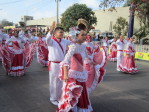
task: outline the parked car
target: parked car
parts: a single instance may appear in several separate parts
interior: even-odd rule
[[[110,40],[111,39],[115,37],[114,36],[112,32],[104,32],[100,34],[100,39],[102,39],[102,38],[107,36]]]

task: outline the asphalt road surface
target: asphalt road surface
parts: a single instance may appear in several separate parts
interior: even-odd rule
[[[138,73],[134,75],[126,74],[116,71],[116,63],[112,62],[108,62],[105,68],[106,68],[107,71],[103,81],[96,89],[96,90],[91,93],[90,97],[92,105],[94,112],[149,112],[149,62],[141,61],[136,61],[138,67],[139,73]],[[35,58],[32,64],[27,70],[26,75],[22,77],[12,77],[6,76],[6,74],[0,61],[0,112],[55,112],[56,106],[52,105],[49,100],[49,81],[48,72],[46,67],[42,67],[41,65],[37,63],[36,59]]]

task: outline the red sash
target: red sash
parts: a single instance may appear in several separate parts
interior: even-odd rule
[[[61,38],[59,42],[55,37],[51,38],[56,41],[59,45],[63,53],[64,53],[64,51],[62,45],[60,44],[61,40]]]
[[[116,50],[119,51],[124,51],[122,50]]]
[[[119,40],[123,43],[124,45],[124,41],[123,40]]]
[[[93,53],[90,47],[86,47],[87,51],[91,54],[90,55]]]
[[[106,40],[107,45],[108,44],[108,40]]]

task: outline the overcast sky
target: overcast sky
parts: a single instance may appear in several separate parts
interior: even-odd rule
[[[5,19],[10,20],[8,21],[16,22],[20,21],[21,16],[26,15],[33,16],[35,20],[36,19],[50,17],[56,16],[56,4],[55,0],[0,0],[0,20]],[[59,3],[60,9],[59,7],[60,14],[61,14],[70,6],[75,3],[81,3],[86,4],[86,5],[94,10],[98,10],[99,9],[98,5],[99,7],[100,0],[61,0],[60,5]]]

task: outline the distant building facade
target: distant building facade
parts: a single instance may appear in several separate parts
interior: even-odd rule
[[[21,22],[25,22],[25,23],[30,20],[33,20],[33,17],[31,16],[22,16],[21,18]]]
[[[106,11],[100,10],[96,10],[94,11],[97,18],[97,25],[95,27],[96,29],[101,31],[102,32],[111,31],[109,32],[114,32],[113,27],[116,22],[117,18],[121,17],[125,18],[129,23],[129,15],[130,15],[129,11],[129,7],[119,7],[117,8],[116,9],[116,10],[111,11],[108,9],[104,10]],[[45,18],[33,20],[27,20],[26,23],[27,26],[36,25],[43,25],[48,26],[52,25],[52,22],[55,21],[56,21],[56,17],[53,17],[49,18]],[[139,29],[139,21],[135,16],[134,27],[134,32]]]

